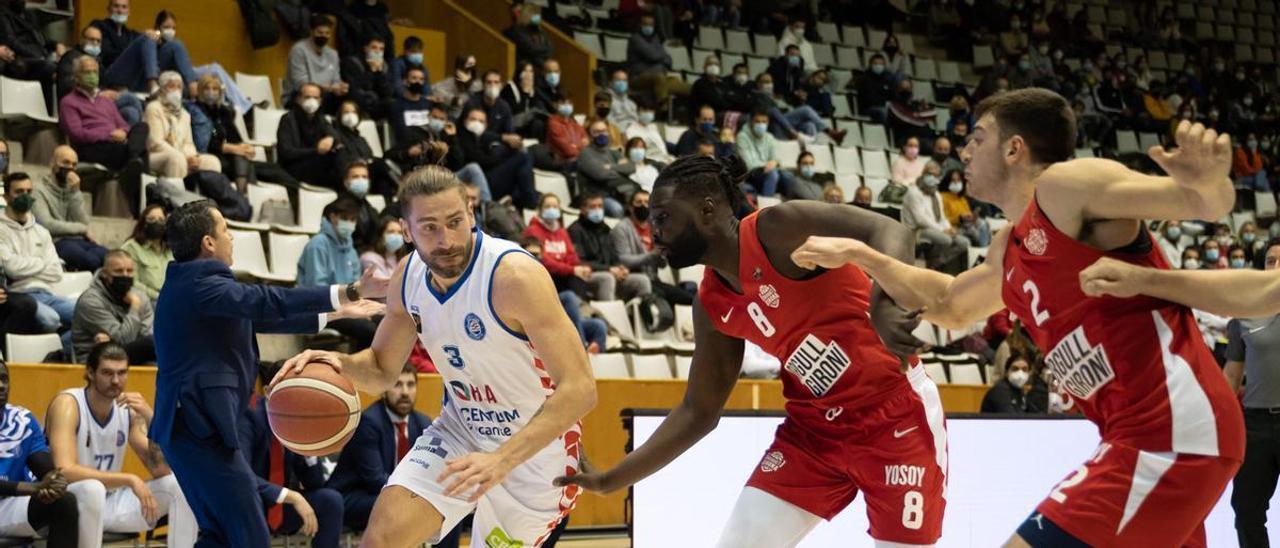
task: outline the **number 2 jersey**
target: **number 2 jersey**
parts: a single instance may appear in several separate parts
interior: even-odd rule
[[[1128,445],[1137,449],[1243,459],[1244,437],[1241,410],[1210,350],[1205,346],[1190,308],[1147,296],[1087,298],[1080,289],[1079,273],[1100,258],[1108,257],[1141,266],[1168,269],[1165,258],[1144,229],[1135,245],[1109,253],[1090,247],[1059,231],[1034,200],[1012,231],[1003,259],[1003,302],[1018,316],[1041,351],[1060,392],[1075,402],[1086,417],[1098,425],[1103,441]]]

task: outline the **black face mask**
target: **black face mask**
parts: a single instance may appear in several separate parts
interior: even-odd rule
[[[596,107],[596,113],[599,118],[607,118],[611,110],[611,107]]]
[[[635,220],[642,222],[647,221],[650,215],[650,211],[648,206],[637,206],[633,208],[633,216]]]
[[[115,297],[119,299],[123,299],[133,287],[134,278],[130,276],[115,276],[117,277],[112,277],[108,283],[108,288]]]
[[[161,221],[156,222],[154,221],[145,223],[144,228],[144,234],[148,239],[157,240],[161,239],[165,236],[166,228],[165,222]]]
[[[909,91],[898,91],[898,97],[900,101],[906,102],[910,101],[913,97],[913,93]]]
[[[322,48],[328,44],[329,38],[321,36],[312,37],[313,43],[318,47]]]
[[[896,53],[899,49],[899,46],[888,45],[883,48],[885,53],[892,55]]]
[[[68,174],[74,170],[70,168],[61,167],[54,170],[53,172],[55,179],[59,185],[65,185]]]
[[[416,82],[408,84],[407,89],[410,93],[417,94],[421,94],[424,90],[424,83],[420,82]]]

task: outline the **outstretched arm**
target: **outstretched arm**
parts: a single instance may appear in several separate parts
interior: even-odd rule
[[[1110,296],[1127,297],[1146,295],[1225,317],[1244,318],[1266,316],[1280,313],[1280,276],[1275,271],[1235,270],[1176,271],[1141,267],[1109,258],[1102,258],[1079,274],[1083,293],[1092,297]]]

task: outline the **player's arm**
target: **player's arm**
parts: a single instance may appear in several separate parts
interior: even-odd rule
[[[132,487],[143,481],[138,476],[126,473],[105,472],[89,466],[81,465],[77,460],[76,432],[79,421],[79,407],[74,398],[67,394],[58,394],[50,404],[46,420],[47,424],[46,432],[55,467],[61,470],[69,482],[93,479],[100,481],[108,490],[121,487]]]
[[[137,413],[131,413],[131,421],[128,439],[131,449],[139,458],[144,466],[149,472],[153,478],[158,478],[172,473],[158,445],[148,439],[147,434],[149,426],[149,420]]]
[[[1011,228],[1007,227],[994,236],[985,262],[956,276],[914,266],[914,259],[905,262],[880,252],[861,242],[853,239],[812,236],[792,254],[792,259],[797,265],[807,268],[821,267],[834,268],[851,263],[858,265],[872,277],[883,290],[901,306],[911,310],[924,309],[923,319],[942,327],[956,329],[963,328],[988,317],[1002,308],[1001,291],[1002,261]]]
[[[558,478],[556,485],[576,484],[590,490],[606,493],[632,485],[664,467],[716,428],[722,410],[739,377],[743,356],[743,342],[717,332],[699,301],[695,300],[693,307],[693,316],[695,328],[695,346],[687,389],[682,402],[674,408],[645,443],[627,455],[613,469],[603,472],[591,472]]]
[[[1235,193],[1229,176],[1232,150],[1230,136],[1183,120],[1176,132],[1177,148],[1170,151],[1158,146],[1151,148],[1148,155],[1169,175],[1156,176],[1139,173],[1113,160],[1090,158],[1078,159],[1049,166],[1037,180],[1037,197],[1041,207],[1058,228],[1069,234],[1076,234],[1086,221],[1111,219],[1196,219],[1215,222],[1230,212],[1235,200]]]
[[[1141,294],[1169,301],[1224,317],[1243,318],[1266,316],[1280,313],[1280,277],[1276,272],[1241,269],[1192,271],[1184,270],[1167,270],[1142,267],[1103,257],[1080,273],[1081,288],[1086,295],[1093,297],[1108,295],[1118,297],[1132,297]]]

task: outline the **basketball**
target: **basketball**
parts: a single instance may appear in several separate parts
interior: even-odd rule
[[[361,410],[359,397],[352,383],[327,364],[320,362],[311,362],[300,373],[290,372],[272,390],[267,400],[267,416],[272,431],[282,445],[296,453],[308,456],[324,456],[339,451],[352,437],[358,424]]]

